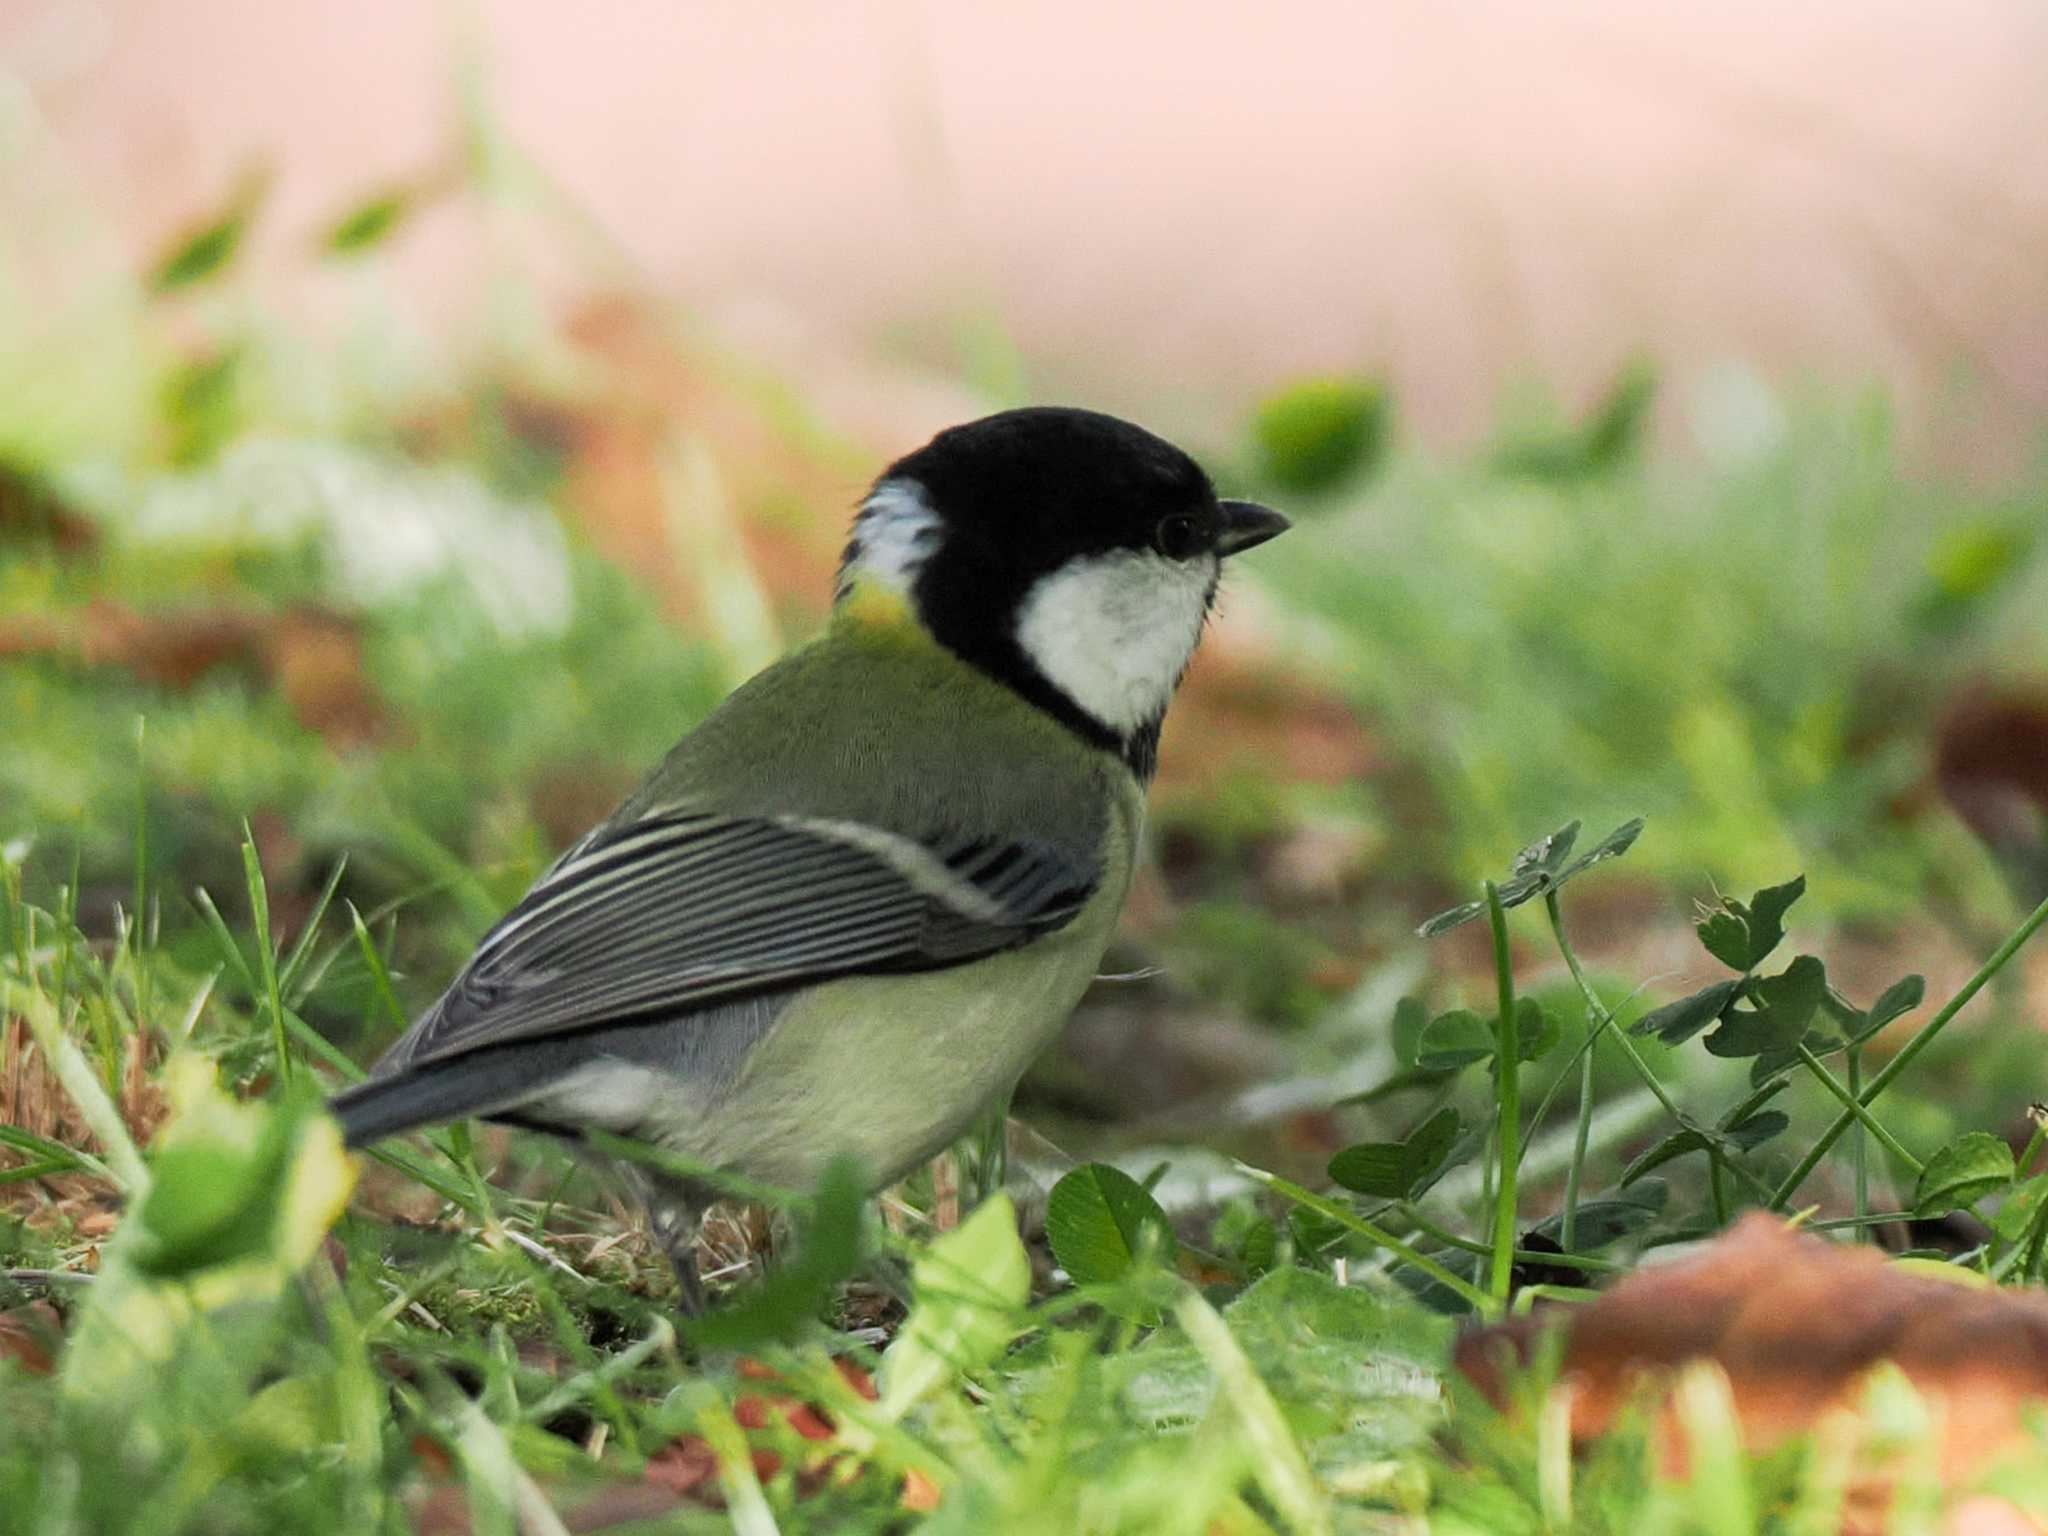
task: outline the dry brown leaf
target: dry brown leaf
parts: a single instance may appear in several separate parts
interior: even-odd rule
[[[917,1513],[931,1513],[939,1507],[943,1495],[937,1484],[914,1467],[905,1471],[900,1501],[902,1508]]]
[[[1939,1469],[1957,1485],[2004,1457],[2034,1444],[2021,1419],[2028,1405],[2048,1400],[2048,1296],[1942,1278],[1894,1264],[1874,1249],[1831,1243],[1754,1212],[1693,1258],[1637,1271],[1587,1306],[1558,1309],[1467,1333],[1457,1348],[1456,1367],[1499,1406],[1509,1402],[1506,1369],[1526,1362],[1540,1333],[1564,1329],[1563,1376],[1570,1387],[1572,1434],[1580,1442],[1600,1434],[1639,1391],[1654,1394],[1679,1366],[1699,1359],[1713,1362],[1727,1374],[1747,1446],[1762,1451],[1858,1405],[1872,1369],[1887,1361],[1902,1371],[1940,1419]],[[1659,1436],[1668,1465],[1683,1469],[1686,1442],[1667,1404],[1660,1411]],[[1865,1506],[1882,1492],[1865,1485]]]
[[[565,1495],[559,1490],[543,1490],[563,1527],[574,1536],[596,1536],[615,1529],[643,1530],[675,1512],[684,1501],[668,1489],[655,1483],[619,1481],[603,1484],[592,1493]],[[476,1526],[471,1517],[468,1488],[459,1481],[436,1481],[414,1500],[412,1519],[416,1536],[469,1536]]]
[[[841,1356],[834,1359],[833,1364],[845,1381],[866,1401],[874,1402],[879,1400],[879,1394],[871,1375],[853,1361]]]
[[[643,1530],[675,1511],[678,1498],[666,1489],[652,1484],[621,1481],[607,1484],[590,1496],[561,1512],[564,1526],[575,1536],[591,1536],[620,1527]]]
[[[1271,647],[1259,636],[1234,635],[1219,628],[1196,654],[1162,736],[1157,783],[1160,793],[1210,790],[1219,775],[1240,771],[1294,783],[1337,785],[1352,783],[1373,774],[1381,764],[1380,750],[1347,704],[1333,692],[1276,673]]]
[[[38,474],[13,465],[0,463],[0,539],[45,540],[61,555],[76,557],[91,553],[100,543],[99,529],[84,515],[68,504]]]
[[[123,670],[139,681],[174,692],[188,691],[204,679],[223,673],[238,674],[254,686],[275,688],[300,724],[338,748],[387,737],[389,724],[364,675],[360,638],[354,625],[339,615],[304,606],[273,614],[225,607],[144,614],[103,598],[60,616],[27,615],[0,624],[0,657],[45,657],[83,668]]]
[[[46,1375],[51,1373],[62,1342],[62,1320],[55,1307],[46,1301],[38,1301],[0,1313],[0,1361],[11,1361],[33,1374]]]
[[[693,1494],[703,1487],[716,1488],[717,1460],[708,1443],[696,1435],[683,1437],[662,1448],[649,1457],[643,1474],[646,1481],[680,1496]]]
[[[355,625],[332,613],[310,607],[287,611],[261,633],[261,653],[270,681],[298,722],[334,747],[343,748],[391,738],[391,728],[365,677],[361,638]]]
[[[2041,815],[2048,812],[2048,688],[1998,689],[1981,684],[1960,691],[1938,725],[1935,744],[1935,783],[1941,794],[1980,837],[1996,848],[2010,831],[2028,830],[2038,839]],[[2012,828],[2003,818],[1995,796],[2001,790],[2032,804],[2034,818],[2025,828]]]
[[[738,514],[737,528],[756,576],[776,604],[816,615],[824,610],[853,504],[876,464],[850,463],[792,427],[771,401],[729,367],[680,347],[658,317],[626,300],[601,300],[588,305],[569,322],[570,338],[602,365],[602,396],[566,416],[568,466],[563,499],[599,549],[652,584],[671,617],[688,626],[699,603],[686,565],[671,545],[671,511],[663,481],[663,457],[680,433],[716,447],[718,473]]]

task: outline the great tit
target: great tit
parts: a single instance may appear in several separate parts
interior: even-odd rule
[[[1256,503],[1220,498],[1193,458],[1134,424],[1086,410],[1044,407],[1009,411],[947,430],[884,471],[855,515],[826,629],[729,695],[604,822],[572,846],[484,938],[445,993],[334,1107],[351,1146],[454,1118],[480,1117],[575,1138],[592,1127],[668,1150],[679,1162],[784,1187],[807,1187],[836,1154],[851,1153],[879,1189],[964,1133],[1053,1039],[1095,975],[1131,880],[1162,720],[1213,606],[1221,562],[1286,530],[1286,518]],[[711,1187],[635,1163],[626,1172],[676,1270],[686,1310],[702,1307],[694,1244]]]

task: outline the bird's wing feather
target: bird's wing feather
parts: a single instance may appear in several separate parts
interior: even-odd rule
[[[378,1076],[498,1044],[644,1018],[673,1017],[734,998],[844,975],[944,967],[994,953],[1065,925],[1079,912],[1100,880],[1100,869],[1065,851],[1031,839],[927,842],[856,822],[798,817],[733,817],[675,812],[607,828],[575,847],[490,932],[441,1000],[379,1065]]]

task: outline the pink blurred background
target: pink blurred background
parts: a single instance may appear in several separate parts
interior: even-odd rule
[[[447,159],[465,89],[646,276],[722,334],[773,360],[856,350],[949,366],[981,336],[1012,340],[1039,394],[1082,396],[1177,419],[1229,420],[1276,381],[1309,370],[1366,370],[1391,379],[1408,422],[1441,441],[1483,434],[1511,380],[1538,376],[1579,401],[1639,349],[1693,382],[1733,359],[1785,380],[1884,381],[1902,403],[1920,449],[1965,465],[2026,453],[2048,398],[2048,12],[2030,0],[1784,4],[1253,3],[651,3],[422,5],[409,0],[0,0],[0,87],[17,87],[15,114],[55,145],[119,240],[144,260],[260,163],[272,178],[262,254],[282,270],[352,201]],[[476,251],[503,231],[451,208],[424,218],[396,257],[399,286],[428,321],[475,302]],[[554,269],[567,287],[608,280],[581,259]]]

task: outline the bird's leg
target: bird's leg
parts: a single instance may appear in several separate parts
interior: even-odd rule
[[[651,1170],[620,1162],[615,1169],[647,1216],[650,1229],[672,1267],[678,1286],[677,1308],[685,1319],[701,1317],[707,1309],[707,1300],[697,1260],[697,1245],[709,1196],[681,1183],[655,1175]]]
[[[863,1274],[875,1287],[900,1305],[907,1312],[912,1306],[914,1290],[910,1265],[903,1257],[884,1251],[876,1251],[868,1255],[862,1265]]]
[[[910,1263],[903,1250],[903,1233],[892,1230],[888,1218],[889,1207],[884,1203],[869,1202],[864,1216],[865,1238],[859,1272],[864,1279],[908,1311],[912,1302],[913,1289]]]
[[[703,1213],[702,1208],[694,1203],[662,1197],[658,1194],[648,1200],[647,1209],[652,1231],[672,1267],[678,1286],[678,1309],[687,1320],[700,1317],[706,1312],[707,1300],[697,1261],[697,1248]]]

